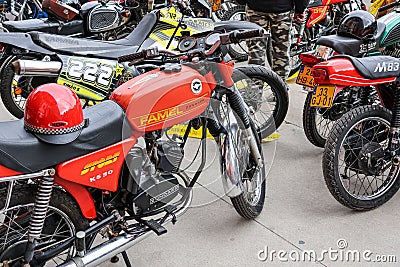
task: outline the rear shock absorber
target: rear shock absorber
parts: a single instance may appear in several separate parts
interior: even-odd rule
[[[40,236],[42,232],[47,211],[49,204],[54,183],[54,178],[50,176],[44,176],[39,182],[33,210],[32,213],[29,224],[28,235],[28,242],[26,247],[25,256],[24,260],[27,265],[33,258],[36,241]],[[52,170],[51,175],[54,175],[54,170]]]
[[[361,102],[360,103],[361,105],[365,105],[369,104],[371,91],[371,87],[369,86],[361,88],[360,98]]]

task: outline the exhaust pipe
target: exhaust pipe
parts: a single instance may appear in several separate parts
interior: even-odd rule
[[[14,71],[17,75],[36,76],[58,76],[62,66],[62,63],[57,61],[48,61],[28,60],[19,60],[12,62],[12,67]]]
[[[131,234],[127,234],[117,237],[95,247],[91,249],[82,257],[76,256],[65,263],[58,266],[65,267],[69,267],[96,266],[105,261],[110,259],[116,255],[128,249],[134,245],[140,242],[146,238],[151,234],[151,230],[147,229],[146,231]],[[191,203],[193,194],[191,189],[187,198],[183,205],[175,214],[176,218],[180,216],[187,211]],[[173,220],[173,216],[172,215],[169,215],[163,224],[163,226]]]

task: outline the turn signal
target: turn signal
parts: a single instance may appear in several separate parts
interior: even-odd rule
[[[317,84],[329,84],[330,82],[328,73],[326,69],[318,68],[312,70],[312,75],[314,79],[314,83]]]
[[[3,52],[5,48],[1,43],[0,46],[0,52]]]

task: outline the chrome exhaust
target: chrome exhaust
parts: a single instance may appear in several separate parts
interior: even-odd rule
[[[29,60],[19,60],[12,62],[12,67],[14,71],[17,75],[36,76],[58,76],[62,66],[62,63],[57,61],[49,61]]]
[[[147,231],[140,231],[136,233],[122,235],[112,239],[89,250],[87,252],[83,257],[76,256],[65,263],[58,266],[67,267],[96,266],[105,261],[110,259],[116,255],[128,249],[148,237],[152,233],[150,229],[147,229]],[[175,213],[175,217],[178,217],[185,213],[189,207],[191,203],[193,194],[191,189],[187,198],[182,207]],[[162,225],[164,225],[172,221],[173,217],[172,215],[169,215]]]

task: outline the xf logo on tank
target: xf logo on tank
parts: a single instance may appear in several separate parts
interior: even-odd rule
[[[116,162],[118,159],[120,155],[120,152],[117,152],[113,154],[106,157],[100,158],[102,159],[97,160],[85,165],[81,172],[81,175],[84,175],[90,172],[92,172],[96,169],[101,169],[105,166],[107,166]]]
[[[138,117],[139,119],[139,125],[140,127],[153,124],[167,120],[167,119],[179,116],[184,113],[180,108],[179,106],[175,106],[175,107],[170,108],[160,111],[155,112],[145,115]]]

